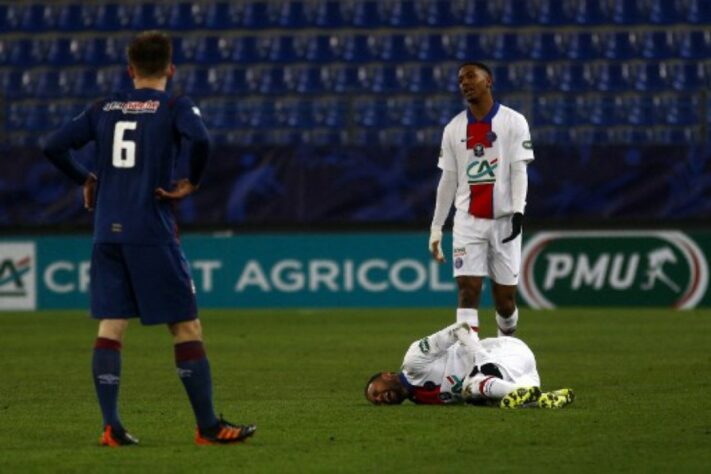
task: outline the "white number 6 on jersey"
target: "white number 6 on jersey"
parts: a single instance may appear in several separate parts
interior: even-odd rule
[[[124,134],[126,130],[136,130],[137,121],[118,121],[115,125],[113,140],[113,144],[112,163],[115,168],[131,168],[135,166],[135,159],[136,143],[131,140],[124,140]]]

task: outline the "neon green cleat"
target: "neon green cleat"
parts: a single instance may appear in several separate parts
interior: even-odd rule
[[[526,388],[518,388],[507,395],[500,401],[500,407],[504,409],[513,409],[522,407],[529,404],[536,403],[541,394],[539,387],[528,387]]]
[[[562,408],[572,403],[575,397],[573,390],[568,388],[563,388],[555,391],[543,393],[538,399],[538,406],[541,408],[548,408],[555,409]]]

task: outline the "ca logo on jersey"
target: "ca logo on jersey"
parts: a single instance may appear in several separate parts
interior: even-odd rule
[[[487,159],[479,160],[475,160],[470,163],[467,168],[468,184],[494,182],[496,179],[496,175],[495,171],[498,166],[498,157],[490,161]]]

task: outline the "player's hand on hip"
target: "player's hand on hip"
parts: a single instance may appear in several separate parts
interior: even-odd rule
[[[89,212],[93,211],[95,204],[95,195],[97,179],[96,175],[90,173],[85,182],[83,186],[83,190],[84,206]]]
[[[187,179],[181,179],[176,184],[172,191],[167,191],[161,188],[157,188],[155,191],[155,197],[160,200],[179,200],[195,192],[198,188],[198,186],[193,184]]]
[[[521,234],[523,217],[523,214],[518,212],[513,214],[512,219],[511,217],[512,230],[510,235],[501,242],[503,243],[507,243],[513,240]]]
[[[442,239],[442,233],[441,229],[433,228],[431,230],[429,242],[429,249],[432,256],[437,262],[442,263],[446,261],[443,254],[442,249],[441,243]]]

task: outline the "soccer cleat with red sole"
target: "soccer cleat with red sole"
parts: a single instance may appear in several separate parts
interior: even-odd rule
[[[225,420],[221,416],[218,426],[213,430],[208,430],[202,432],[197,428],[195,442],[199,445],[218,445],[239,443],[254,435],[256,430],[256,426],[252,424],[248,425],[236,425]]]
[[[139,440],[124,430],[114,430],[111,426],[107,425],[100,438],[99,443],[101,446],[116,447],[130,446],[139,444]]]

